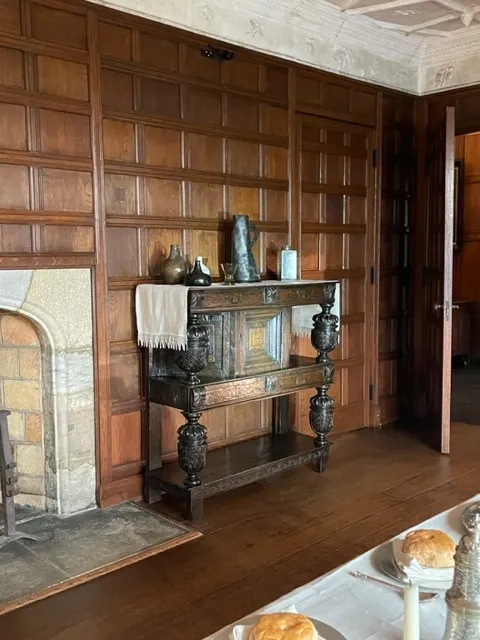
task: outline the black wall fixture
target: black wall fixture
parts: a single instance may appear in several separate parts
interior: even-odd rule
[[[224,49],[219,49],[209,45],[206,47],[201,49],[201,53],[204,57],[211,58],[216,58],[220,60],[227,60],[225,61],[231,60],[234,56],[234,52]]]

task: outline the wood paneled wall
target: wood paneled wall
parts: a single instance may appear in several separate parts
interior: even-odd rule
[[[203,254],[215,277],[229,254],[229,219],[233,213],[248,213],[261,231],[255,254],[263,277],[275,270],[276,252],[287,240],[300,251],[302,277],[342,279],[342,341],[334,354],[338,365],[337,380],[332,389],[337,405],[336,433],[391,420],[398,416],[397,368],[402,356],[397,341],[406,339],[408,306],[402,285],[405,276],[403,215],[409,192],[408,143],[402,137],[411,130],[414,99],[386,94],[372,87],[236,48],[232,61],[222,61],[201,55],[208,40],[130,16],[73,0],[0,0],[0,268],[91,266],[95,291],[95,309],[99,503],[104,505],[141,494],[145,419],[145,357],[136,345],[133,296],[137,283],[158,281],[170,244],[178,242],[189,259]],[[204,417],[211,446],[254,436],[270,428],[272,406],[266,402],[209,412]],[[165,451],[168,458],[175,455],[178,412],[164,411]],[[308,395],[304,393],[296,404],[297,427],[308,432]],[[307,340],[298,340],[297,350],[312,353]]]
[[[380,417],[383,424],[409,414],[412,382],[411,370],[413,306],[412,285],[412,263],[411,230],[412,225],[416,167],[414,141],[415,125],[415,101],[410,98],[385,96],[383,102],[381,231],[380,244],[379,331],[379,357],[378,372]]]

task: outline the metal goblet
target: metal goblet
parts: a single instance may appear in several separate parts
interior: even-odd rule
[[[221,263],[221,267],[224,274],[224,285],[235,285],[234,277],[237,269],[237,264],[227,263]]]

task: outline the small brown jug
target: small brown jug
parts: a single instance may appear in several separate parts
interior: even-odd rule
[[[179,248],[178,244],[172,244],[170,247],[170,254],[164,263],[163,276],[166,284],[183,284],[187,273],[187,266]]]

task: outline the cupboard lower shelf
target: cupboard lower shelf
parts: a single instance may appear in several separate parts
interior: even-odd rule
[[[289,431],[281,434],[263,436],[249,441],[234,444],[209,452],[207,465],[201,474],[202,483],[194,487],[186,487],[183,483],[186,474],[178,467],[177,461],[166,464],[160,468],[148,471],[145,477],[146,486],[150,488],[170,495],[184,506],[187,518],[191,520],[201,518],[203,513],[203,499],[268,477],[285,470],[316,461],[316,471],[323,471],[327,461],[328,452],[315,446],[313,437]]]

